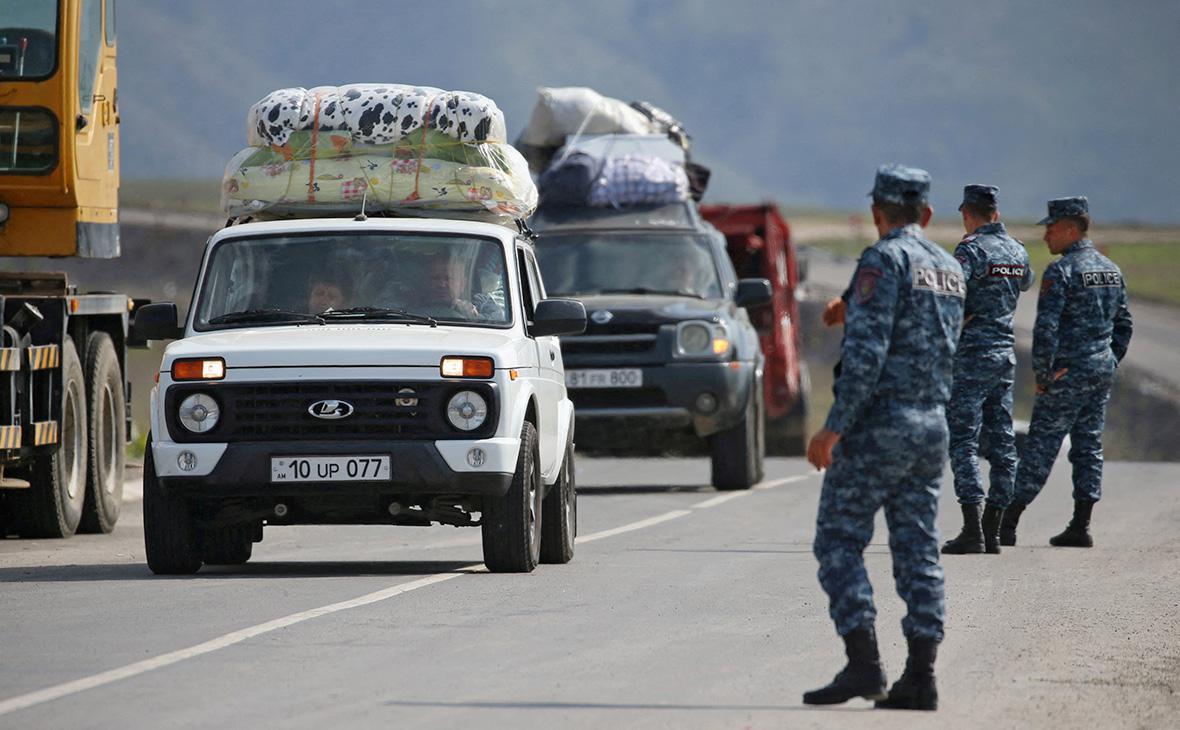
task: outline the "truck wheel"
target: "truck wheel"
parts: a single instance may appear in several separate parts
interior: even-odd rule
[[[73,340],[67,337],[62,347],[63,398],[58,447],[54,453],[34,457],[28,474],[29,488],[14,491],[7,497],[13,513],[13,529],[23,538],[65,538],[75,533],[81,520],[85,496],[86,476],[86,440],[87,428],[85,387],[82,369]]]
[[[198,571],[202,563],[196,536],[196,530],[188,505],[184,500],[164,494],[154,469],[154,459],[149,435],[144,463],[143,488],[143,502],[145,549],[148,566],[155,574],[192,574]]]
[[[808,440],[808,420],[810,397],[810,378],[806,363],[801,363],[798,400],[786,415],[768,423],[767,453],[772,455],[797,457],[805,456]]]
[[[490,572],[532,572],[539,562],[541,541],[542,497],[537,448],[537,434],[534,425],[526,421],[521,431],[521,444],[516,470],[508,493],[501,498],[485,497],[481,519],[484,562]]]
[[[79,531],[85,533],[111,533],[118,519],[122,503],[126,432],[124,387],[122,374],[115,349],[109,335],[99,332],[90,336],[87,347],[86,387],[89,418],[87,433],[88,468],[86,494]]]
[[[743,490],[749,488],[761,480],[765,450],[765,427],[762,408],[761,390],[753,389],[748,400],[743,420],[732,428],[711,436],[712,468],[712,483],[717,490]]]
[[[252,554],[253,539],[255,531],[253,523],[242,523],[235,525],[205,529],[200,532],[202,561],[208,565],[242,565],[249,561]]]
[[[574,554],[577,525],[577,497],[575,476],[574,447],[572,441],[567,445],[560,476],[544,499],[542,510],[542,534],[540,559],[542,563],[553,564],[562,564],[570,562]]]

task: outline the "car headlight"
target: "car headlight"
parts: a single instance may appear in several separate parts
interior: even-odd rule
[[[450,400],[447,407],[447,417],[450,423],[456,428],[463,431],[471,431],[479,428],[485,422],[488,412],[488,407],[485,398],[476,392],[466,390],[456,393]]]
[[[202,393],[194,393],[183,399],[178,409],[178,417],[182,425],[188,430],[195,433],[204,433],[215,427],[219,419],[219,407],[216,401],[209,395]]]
[[[711,350],[711,333],[708,326],[704,324],[692,323],[681,327],[678,332],[677,345],[681,354],[688,355],[701,355]]]
[[[676,354],[681,357],[699,357],[722,356],[729,352],[730,342],[725,325],[707,322],[689,321],[678,325],[676,335]]]

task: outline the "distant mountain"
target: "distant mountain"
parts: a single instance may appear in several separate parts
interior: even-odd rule
[[[1107,1],[880,2],[599,0],[593,3],[550,0],[450,0],[438,3],[284,0],[280,2],[119,0],[120,92],[125,177],[142,179],[217,178],[229,156],[244,146],[247,107],[274,88],[372,81],[415,83],[485,92],[504,109],[513,136],[527,120],[539,85],[588,85],[619,99],[648,99],[679,116],[693,133],[696,157],[714,168],[712,200],[776,199],[790,205],[861,210],[876,164],[894,160],[927,168],[935,179],[934,207],[952,213],[964,183],[997,183],[1007,215],[1038,216],[1049,197],[1087,193],[1098,221],[1180,222],[1180,84],[1180,4],[1173,0]]]

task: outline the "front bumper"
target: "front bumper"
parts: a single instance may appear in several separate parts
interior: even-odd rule
[[[754,377],[754,362],[731,361],[719,363],[672,363],[656,366],[642,366],[643,386],[637,389],[569,389],[570,397],[575,405],[575,415],[580,420],[622,419],[628,422],[667,426],[691,426],[697,436],[705,437],[732,427],[742,420]],[[707,392],[715,398],[716,406],[710,411],[700,410],[698,398]],[[566,361],[567,370],[579,369],[579,365]],[[604,366],[596,364],[588,367],[600,368]],[[622,363],[617,367],[629,367]]]
[[[422,442],[342,441],[299,441],[203,444],[152,443],[157,475],[165,491],[187,496],[216,497],[347,495],[423,495],[502,496],[507,493],[514,473],[520,442],[516,437],[465,441]],[[271,483],[271,458],[279,456],[362,455],[389,455],[391,459],[391,479],[380,481]],[[196,455],[196,467],[187,471],[180,470],[179,457],[186,451]],[[485,460],[477,467],[472,467],[466,459],[472,448],[481,448]]]

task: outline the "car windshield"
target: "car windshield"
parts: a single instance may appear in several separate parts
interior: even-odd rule
[[[610,293],[634,293],[673,294],[712,299],[722,297],[718,272],[711,255],[707,237],[684,233],[638,234],[623,232],[571,232],[567,233],[545,233],[538,240],[536,249],[546,288],[552,295],[571,296]]]
[[[336,233],[230,238],[215,245],[198,298],[196,329],[293,324],[319,325],[330,322],[402,322],[434,326],[439,323],[451,323],[507,326],[512,320],[506,298],[505,260],[501,243],[490,239],[450,235],[385,233],[373,234]]]

